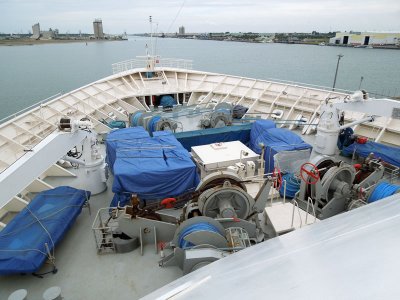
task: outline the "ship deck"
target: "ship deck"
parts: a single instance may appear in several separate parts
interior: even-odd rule
[[[108,180],[108,188],[105,192],[91,197],[90,202],[91,215],[88,208],[84,208],[75,223],[65,237],[55,248],[56,265],[58,270],[57,274],[48,274],[41,278],[29,275],[0,276],[0,299],[6,299],[16,289],[26,289],[28,293],[27,299],[42,299],[43,292],[48,288],[54,286],[60,286],[64,299],[137,299],[182,276],[182,271],[177,267],[170,267],[161,269],[158,265],[159,255],[155,254],[154,246],[149,245],[145,247],[144,255],[142,257],[139,250],[122,254],[111,253],[107,254],[97,254],[92,228],[92,224],[99,208],[108,207],[113,196],[111,189],[111,180]],[[49,182],[55,186],[65,183],[62,179],[57,179],[57,184],[55,181]],[[50,266],[45,265],[41,271],[50,270]]]
[[[154,245],[145,245],[143,257],[138,249],[125,254],[113,253],[97,254],[95,242],[92,229],[92,225],[97,211],[101,208],[108,207],[113,196],[111,188],[113,179],[112,174],[108,181],[108,187],[106,191],[100,194],[92,196],[90,200],[90,214],[88,208],[84,208],[75,223],[65,237],[55,248],[56,265],[58,270],[57,274],[48,274],[41,278],[29,275],[0,276],[0,299],[5,299],[14,291],[18,289],[26,289],[28,293],[28,299],[41,299],[43,292],[53,286],[60,286],[64,299],[137,299],[143,297],[182,276],[182,270],[175,266],[161,268],[158,264],[161,255],[155,253]],[[47,177],[46,182],[52,186],[69,185],[79,185],[79,178]],[[307,142],[312,144],[315,137],[314,135],[301,136]],[[272,203],[268,200],[267,207],[283,200],[277,197]],[[50,266],[45,264],[41,271],[50,270]],[[341,160],[352,161],[348,158],[340,157]],[[101,152],[105,152],[104,145]],[[255,194],[256,190],[249,193]],[[396,183],[400,182],[398,178]]]
[[[302,87],[295,84],[274,82],[187,70],[178,68],[160,68],[153,79],[144,78],[145,69],[136,69],[116,74],[41,104],[0,124],[0,148],[3,154],[0,160],[0,173],[11,166],[56,129],[56,123],[60,116],[68,116],[76,118],[88,117],[93,123],[97,132],[106,132],[110,130],[102,121],[112,121],[113,116],[128,122],[128,114],[140,110],[149,109],[149,100],[151,96],[174,94],[184,103],[206,108],[210,104],[225,102],[249,106],[249,116],[270,114],[274,110],[284,110],[282,120],[293,120],[299,114],[305,115],[310,122],[316,122],[320,105],[327,97],[342,98],[347,94],[311,87]],[[51,286],[60,286],[64,299],[136,299],[144,296],[181,276],[183,272],[177,267],[159,268],[158,263],[160,256],[156,254],[152,245],[146,246],[143,257],[138,250],[123,254],[97,254],[92,228],[92,224],[99,208],[108,207],[113,195],[111,190],[112,178],[110,178],[106,192],[90,197],[91,213],[85,208],[63,240],[56,246],[55,255],[58,272],[40,278],[29,275],[0,276],[0,299],[5,299],[16,289],[27,289],[29,299],[41,299],[44,291]],[[356,132],[383,143],[398,145],[398,128],[399,120],[379,118],[374,122],[357,126]],[[0,226],[4,227],[12,217],[28,203],[24,198],[0,199]],[[41,186],[79,185],[79,178],[46,177],[34,179],[34,183]],[[363,114],[352,113],[347,115],[346,123],[360,118]],[[311,143],[314,137],[310,135],[301,136],[306,142]],[[34,190],[31,185],[23,191],[29,194]],[[283,122],[281,127],[293,127]],[[302,131],[308,133],[307,127]]]

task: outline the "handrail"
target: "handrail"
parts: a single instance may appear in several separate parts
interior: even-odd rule
[[[317,219],[314,204],[313,206],[311,197],[308,197],[307,202],[306,219],[305,221],[307,226],[308,223],[307,222],[309,211],[309,205],[311,204],[313,214],[314,218],[314,223],[315,223]]]
[[[64,94],[61,92],[60,92],[47,98],[39,101],[38,102],[27,107],[4,118],[0,120],[0,125],[4,123],[21,115],[26,112],[42,105],[53,100],[58,97]]]
[[[293,208],[292,215],[291,228],[293,228],[294,222],[294,214],[296,206],[297,206],[299,218],[300,220],[300,228],[302,227],[303,223],[301,216],[300,209],[300,208],[297,201],[293,199]]]
[[[285,205],[286,199],[286,188],[287,182],[285,178],[283,181],[284,186],[283,195],[283,202]]]
[[[277,83],[295,85],[295,86],[299,85],[301,87],[307,87],[315,89],[319,89],[327,91],[334,93],[340,93],[351,94],[355,92],[351,90],[350,90],[335,88],[334,92],[333,90],[332,92],[332,87],[316,85],[307,83],[294,81],[288,80],[279,79],[273,78],[267,78],[266,81],[271,81]]]
[[[102,217],[102,213],[106,212],[106,216],[110,216],[110,209],[116,212],[115,219],[118,215],[118,207],[100,208],[98,211],[92,224],[92,229],[96,245],[97,251],[99,252],[102,250],[103,246],[107,244],[105,238],[104,233],[108,233],[112,238],[114,230],[118,227],[118,222],[114,219],[108,217],[106,223]],[[113,247],[105,247],[115,251],[115,245],[113,240],[111,240]],[[110,224],[113,219],[115,221]]]
[[[135,59],[127,60],[120,62],[112,64],[112,68],[113,74],[119,73],[125,71],[131,70],[137,68],[145,68],[148,63],[148,57],[138,57]],[[156,57],[152,57],[155,63],[153,67],[165,67],[185,69],[192,69],[193,64],[193,60],[184,59],[164,58]]]

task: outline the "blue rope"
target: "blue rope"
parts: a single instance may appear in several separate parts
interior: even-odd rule
[[[286,180],[286,197],[290,199],[292,199],[294,198],[297,191],[299,191],[300,187],[300,183],[301,183],[300,179],[296,178],[293,173],[289,173],[282,176],[282,184],[279,190],[280,196],[283,197],[284,193],[284,185],[283,181]]]
[[[137,112],[139,113],[136,113],[132,119],[131,123],[131,127],[134,127],[138,126],[138,123],[140,116],[141,118],[142,112]]]
[[[386,182],[380,182],[376,187],[370,196],[367,203],[371,203],[377,201],[395,194],[395,193],[400,191],[400,185],[393,185]]]
[[[223,235],[214,225],[207,223],[201,222],[203,223],[199,223],[193,224],[187,227],[181,232],[180,233],[178,237],[178,243],[177,243],[180,248],[183,249],[189,248],[195,246],[195,245],[185,240],[185,237],[190,234],[194,232],[201,231],[205,231],[217,233],[221,235]]]
[[[152,117],[148,124],[148,130],[151,134],[152,133],[155,131],[156,131],[156,127],[157,123],[161,118],[161,117],[157,115]]]

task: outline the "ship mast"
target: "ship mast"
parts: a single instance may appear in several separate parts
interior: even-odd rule
[[[147,44],[146,45],[146,58],[147,62],[146,65],[147,69],[149,72],[153,72],[156,62],[156,57],[154,52],[153,33],[153,23],[152,16],[149,16],[150,30],[150,50]]]

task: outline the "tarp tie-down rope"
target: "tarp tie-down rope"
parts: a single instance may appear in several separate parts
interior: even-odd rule
[[[43,275],[50,273],[56,273],[57,271],[55,263],[55,247],[54,242],[51,235],[48,231],[46,227],[44,226],[40,220],[43,220],[53,216],[59,213],[67,208],[76,207],[81,207],[78,205],[70,205],[65,207],[55,212],[40,219],[26,206],[27,211],[37,220],[30,223],[23,227],[19,229],[0,236],[0,238],[5,237],[9,235],[17,233],[26,228],[38,222],[49,237],[52,244],[52,253],[44,252],[39,249],[30,248],[24,249],[0,249],[0,252],[36,252],[40,253],[48,258],[50,262],[53,266],[53,270],[39,274],[35,273],[31,273],[36,277],[43,278]],[[88,202],[88,198],[87,193],[85,193],[86,197],[86,201]],[[45,248],[48,249],[48,247]],[[55,195],[58,196],[60,195]]]
[[[174,149],[177,147],[173,146],[156,146],[154,147],[123,147],[118,149],[118,151],[124,152],[134,150],[143,150],[160,149]]]
[[[10,232],[6,234],[0,235],[0,238],[15,234],[36,223],[39,223],[48,235],[52,243],[52,253],[46,253],[42,251],[39,249],[29,249],[31,248],[25,249],[0,249],[1,252],[24,252],[35,251],[47,256],[54,266],[55,253],[54,255],[54,242],[50,234],[43,224],[42,224],[40,220],[43,220],[53,216],[68,208],[75,207],[81,207],[78,205],[69,205],[71,206],[66,206],[59,210],[55,212],[40,219],[27,207],[26,208],[29,212],[36,220],[17,230]],[[86,194],[87,202],[88,200],[87,193],[84,194]],[[57,195],[55,196],[59,196],[61,195]],[[51,255],[51,257],[48,256]]]
[[[50,261],[54,264],[55,256],[55,245],[53,239],[51,235],[47,229],[36,215],[30,210],[28,206],[26,206],[26,208],[29,212],[37,221],[43,229],[47,234],[48,235],[50,240],[52,244],[52,253],[47,255]]]
[[[15,216],[0,233],[0,274],[31,273],[32,275],[40,277],[45,274],[50,273],[56,273],[55,258],[55,247],[57,243],[66,233],[81,211],[90,196],[90,192],[76,189],[66,186],[62,186],[49,190],[44,191],[35,196],[24,209]],[[36,273],[44,263],[50,264],[53,267],[51,271],[40,274]]]
[[[38,252],[47,257],[55,269],[55,246],[54,241],[51,235],[47,229],[41,221],[51,217],[59,213],[68,208],[76,207],[79,208],[79,205],[68,205],[50,214],[45,216],[40,219],[30,210],[28,206],[25,207],[30,214],[32,215],[35,220],[33,222],[29,223],[22,227],[17,230],[15,230],[6,234],[0,234],[0,239],[5,237],[11,235],[15,234],[27,228],[36,223],[39,223],[48,236],[52,244],[52,249],[51,253],[44,252],[39,249],[30,248],[24,249],[0,249],[1,252],[27,252],[34,251]],[[63,194],[64,195],[56,194],[49,194],[46,196],[64,196],[69,194]],[[86,202],[88,202],[88,196],[85,192]],[[46,273],[42,274],[35,274],[40,277],[42,275],[47,274]],[[54,271],[49,271],[52,272]]]
[[[9,236],[10,235],[15,234],[29,227],[37,222],[38,221],[34,221],[30,223],[29,223],[22,227],[16,230],[9,232],[6,234],[1,234],[1,231],[0,234],[0,239],[3,237]],[[48,215],[41,218],[40,220],[44,220],[55,215],[68,208],[75,207],[81,207],[78,205],[68,205],[70,206],[65,206],[62,208]],[[10,250],[6,250],[4,251],[8,251]],[[12,251],[11,249],[10,251]]]

